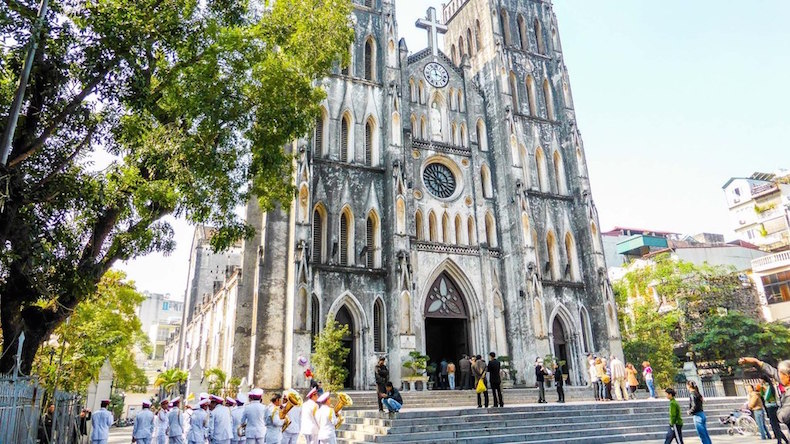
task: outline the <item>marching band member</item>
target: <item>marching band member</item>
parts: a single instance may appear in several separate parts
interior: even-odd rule
[[[338,421],[338,417],[333,408],[329,404],[330,392],[325,392],[317,401],[319,408],[315,415],[319,427],[318,434],[318,444],[336,444],[336,439],[335,426]]]
[[[168,422],[167,426],[168,444],[184,444],[184,427],[181,409],[180,408],[180,397],[177,397],[169,402],[171,408],[167,415]]]
[[[208,411],[209,399],[205,399],[200,401],[194,409],[189,421],[190,427],[189,431],[187,434],[187,440],[188,444],[205,444],[205,438],[207,435],[206,428],[208,424],[208,418],[209,416]]]
[[[282,436],[281,444],[297,444],[300,431],[301,411],[302,407],[298,405],[293,405],[287,413],[287,417],[290,421]],[[284,395],[283,402],[287,402],[288,397]]]
[[[300,432],[305,439],[306,444],[317,444],[317,438],[319,427],[315,415],[318,409],[318,405],[316,402],[318,395],[316,388],[312,388],[307,394],[306,399],[301,408],[300,425]]]
[[[265,444],[266,428],[265,421],[266,411],[266,407],[261,404],[261,399],[263,395],[263,390],[255,388],[249,394],[249,398],[250,402],[244,407],[244,412],[242,416],[242,424],[246,425],[246,444]]]
[[[266,406],[266,416],[265,421],[266,427],[265,444],[280,444],[282,436],[281,430],[284,423],[284,420],[280,418],[281,398],[280,394],[274,394],[270,400],[270,404]]]
[[[212,444],[229,444],[234,434],[232,427],[232,421],[230,409],[224,405],[225,399],[213,395],[210,397],[211,405],[211,413],[210,440]]]
[[[92,425],[91,442],[98,444],[107,444],[109,437],[109,428],[114,422],[114,416],[108,409],[111,402],[110,400],[102,400],[100,403],[100,409],[92,414],[91,421]]]
[[[134,420],[134,425],[132,435],[132,442],[140,444],[150,444],[154,431],[154,415],[151,409],[151,402],[143,400],[142,405],[143,408],[141,412],[137,414]]]
[[[160,409],[156,415],[156,424],[157,428],[156,435],[156,444],[167,444],[167,432],[168,420],[167,416],[169,407],[169,401],[166,399],[161,401],[160,405]]]
[[[237,395],[236,402],[236,407],[231,410],[232,424],[233,436],[232,440],[232,444],[245,444],[246,440],[245,436],[239,436],[238,432],[242,424],[242,418],[244,411],[244,401],[241,396],[242,395]]]

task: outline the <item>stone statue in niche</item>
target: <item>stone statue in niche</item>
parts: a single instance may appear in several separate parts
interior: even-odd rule
[[[442,119],[441,112],[439,109],[438,105],[435,101],[431,106],[430,115],[431,120],[432,140],[442,140]]]

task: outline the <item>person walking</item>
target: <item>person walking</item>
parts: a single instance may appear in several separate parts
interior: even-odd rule
[[[626,381],[629,391],[627,399],[636,399],[636,393],[638,385],[637,375],[637,371],[632,363],[626,363]]]
[[[564,388],[564,375],[562,370],[562,366],[555,362],[554,367],[554,377],[557,391],[558,395],[558,403],[565,403]]]
[[[382,394],[383,400],[384,405],[387,407],[389,413],[397,413],[402,408],[403,404],[403,400],[398,390],[393,386],[392,382],[386,382],[386,393]]]
[[[489,375],[489,382],[492,390],[494,407],[504,407],[501,386],[501,363],[496,358],[496,354],[493,352],[489,352],[489,361],[487,367],[487,371]]]
[[[264,443],[267,444],[280,444],[282,437],[282,427],[284,424],[284,419],[280,417],[280,412],[282,400],[282,396],[278,393],[274,393],[270,399],[270,403],[265,408],[266,415],[264,419],[266,428]]]
[[[449,388],[448,373],[448,362],[444,357],[439,365],[440,380],[440,389],[445,390]]]
[[[132,434],[132,442],[139,444],[150,444],[154,433],[154,415],[151,409],[151,401],[142,401],[142,411],[135,416]]]
[[[389,379],[389,371],[386,365],[386,360],[384,357],[380,357],[377,364],[375,368],[375,380],[377,388],[377,399],[379,412],[383,412],[384,408],[382,404],[382,399],[380,395],[386,392],[386,384]]]
[[[644,361],[642,364],[643,371],[642,371],[645,382],[647,387],[650,394],[650,399],[656,399],[656,393],[653,376],[653,370],[648,361]]]
[[[156,444],[167,444],[167,432],[168,420],[169,400],[165,399],[160,402],[160,408],[156,415]]]
[[[775,368],[769,364],[752,357],[744,357],[739,359],[739,364],[744,365],[751,365],[756,367],[766,376],[780,382],[783,387],[790,387],[790,360],[786,360],[779,362],[777,367]],[[776,413],[779,421],[790,427],[790,390],[785,390],[783,394],[779,397],[781,402],[777,403],[782,406],[778,408]]]
[[[689,391],[689,409],[687,413],[693,416],[693,418],[696,430],[702,444],[711,444],[711,440],[706,425],[706,416],[703,407],[703,397],[697,385],[694,381],[687,381],[687,387]]]
[[[262,389],[254,388],[248,395],[249,401],[245,407],[242,417],[242,423],[245,427],[246,444],[264,444],[266,436],[266,408],[261,401],[264,393]]]
[[[316,389],[311,389],[307,394],[301,408],[300,427],[300,432],[307,444],[316,444],[319,427],[315,414],[319,407],[317,403],[319,396]]]
[[[601,401],[600,390],[600,380],[598,376],[595,364],[595,357],[591,355],[588,364],[588,370],[590,379],[590,383],[594,393],[594,397],[596,401]]]
[[[317,403],[320,406],[315,415],[318,426],[317,444],[336,444],[336,425],[339,419],[333,408],[328,404],[330,393],[326,392],[318,398]]]
[[[232,427],[233,435],[232,444],[243,444],[246,442],[246,438],[242,436],[239,436],[239,429],[242,424],[242,418],[244,411],[245,398],[244,400],[241,395],[237,395],[236,400],[236,406],[231,411],[232,423]]]
[[[100,403],[100,409],[92,414],[91,422],[92,422],[91,444],[107,444],[109,439],[109,429],[114,422],[114,415],[107,409],[110,404],[110,400],[102,400]]]
[[[168,444],[183,444],[184,440],[184,423],[180,405],[180,397],[176,397],[170,401],[170,409],[167,414],[167,428]]]
[[[747,385],[748,399],[747,404],[749,409],[752,413],[754,419],[757,424],[761,439],[766,440],[769,438],[765,423],[765,412],[759,384],[756,388],[752,384]]]
[[[546,403],[545,396],[545,376],[549,374],[543,365],[543,361],[540,357],[536,359],[535,367],[536,385],[538,389],[539,397],[537,403]]]
[[[596,357],[595,362],[595,369],[596,373],[599,383],[598,387],[599,389],[599,400],[603,401],[607,401],[606,392],[606,379],[609,377],[606,375],[606,371],[604,361],[600,357]]]
[[[448,363],[448,377],[449,389],[451,390],[455,390],[456,386],[456,367],[455,365],[452,361]]]
[[[477,398],[478,408],[482,408],[483,406],[481,402],[481,394],[484,395],[484,402],[485,408],[489,407],[488,385],[486,379],[487,366],[481,355],[476,355],[474,364],[472,368],[475,378],[475,387],[476,391],[482,382],[483,391],[477,393]]]
[[[777,414],[778,408],[778,401],[777,390],[771,378],[766,375],[760,375],[764,382],[765,390],[763,395],[763,399],[767,416],[774,436],[777,440],[777,444],[790,444],[790,442],[784,434],[781,427]]]
[[[463,353],[461,360],[459,361],[460,381],[460,390],[467,390],[470,388],[471,376],[471,363],[467,355]]]
[[[210,403],[210,399],[202,399],[194,409],[189,421],[190,428],[186,436],[187,444],[204,444],[209,434],[207,430],[209,423],[209,417],[208,408]]]
[[[626,372],[625,367],[622,362],[617,357],[617,356],[612,355],[610,363],[611,378],[615,396],[618,401],[627,400],[628,398],[628,390],[626,386]]]
[[[667,399],[669,399],[669,417],[670,415],[669,429],[666,435],[664,444],[671,444],[674,439],[679,444],[684,444],[682,434],[682,430],[683,422],[680,411],[680,407],[675,398],[676,393],[674,389],[668,387],[665,391]]]
[[[224,398],[212,395],[210,398],[210,427],[209,427],[211,444],[229,444],[235,433],[233,430],[233,421],[230,408],[225,405],[228,401]]]

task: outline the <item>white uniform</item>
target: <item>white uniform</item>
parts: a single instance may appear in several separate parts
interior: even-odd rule
[[[217,405],[211,412],[211,424],[210,428],[211,432],[210,436],[212,444],[229,444],[234,435],[232,419],[230,409],[223,405]]]
[[[283,434],[281,444],[297,444],[298,439],[300,431],[301,415],[301,406],[295,406],[289,411],[287,415],[291,422],[288,427]]]
[[[194,410],[189,421],[190,428],[187,434],[187,442],[190,444],[204,444],[207,433],[206,428],[208,424],[208,412],[207,412],[201,408],[200,409]]]
[[[168,421],[167,428],[168,439],[168,444],[183,444],[184,440],[184,431],[183,416],[181,410],[176,407],[169,411],[167,417]]]
[[[282,433],[281,430],[285,420],[280,418],[280,408],[273,404],[266,405],[266,427],[265,444],[281,444]]]
[[[318,410],[315,415],[319,427],[318,436],[318,444],[335,444],[336,442],[335,426],[338,421],[338,417],[333,408],[327,404],[323,404]]]
[[[98,411],[93,413],[91,417],[92,426],[91,441],[92,444],[107,444],[109,437],[109,427],[113,424],[114,420],[113,414],[103,407]]]
[[[156,416],[156,425],[157,429],[156,432],[157,444],[167,444],[167,435],[168,419],[167,414],[168,412],[164,409],[160,409]]]
[[[318,425],[315,415],[318,409],[317,403],[313,399],[309,399],[302,404],[300,415],[300,434],[305,437],[306,444],[313,444],[317,443]]]
[[[244,412],[242,416],[242,423],[246,425],[246,444],[265,444],[266,427],[265,423],[266,407],[262,405],[259,400],[253,400],[244,407]]]
[[[242,418],[244,411],[244,406],[238,406],[231,410],[232,424],[232,431],[233,435],[232,442],[234,444],[242,444],[246,442],[246,438],[238,436],[238,430],[242,423]]]
[[[148,407],[136,415],[134,421],[134,425],[132,435],[137,444],[150,444],[154,431],[154,414]]]

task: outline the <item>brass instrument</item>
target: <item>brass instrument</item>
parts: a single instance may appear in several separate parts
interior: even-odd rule
[[[353,402],[352,398],[347,394],[342,392],[338,392],[337,395],[338,400],[334,408],[335,413],[338,415],[338,421],[334,428],[339,429],[344,422],[344,417],[340,413],[343,408],[348,406],[352,406]]]
[[[281,430],[283,433],[288,428],[291,423],[291,419],[287,416],[290,410],[294,407],[298,407],[302,405],[303,401],[300,395],[296,391],[292,390],[288,390],[286,396],[284,396],[286,403],[284,407],[280,409],[280,419],[284,419],[284,423]]]
[[[241,424],[237,429],[236,433],[238,437],[243,438],[246,436],[246,424]]]

